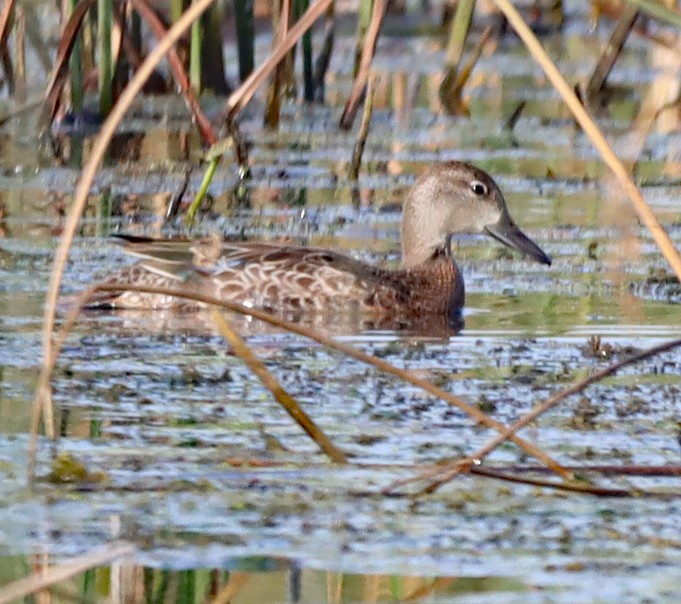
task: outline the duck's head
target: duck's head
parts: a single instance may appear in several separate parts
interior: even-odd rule
[[[407,267],[417,265],[429,259],[439,250],[448,248],[451,235],[455,233],[484,233],[513,249],[517,250],[544,264],[551,265],[551,259],[516,226],[509,213],[503,195],[491,177],[483,171],[467,163],[448,162],[433,167],[420,176],[408,194],[403,208],[402,233],[403,265]]]

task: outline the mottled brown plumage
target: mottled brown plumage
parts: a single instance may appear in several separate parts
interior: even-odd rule
[[[411,326],[431,317],[447,323],[456,321],[464,302],[464,283],[450,250],[450,236],[457,232],[483,232],[545,264],[550,264],[550,259],[516,227],[509,215],[502,195],[494,181],[484,172],[468,164],[451,162],[433,167],[420,177],[407,195],[403,209],[402,230],[403,268],[392,270],[372,266],[331,250],[277,245],[263,242],[222,242],[216,238],[194,241],[129,240],[126,250],[142,260],[110,278],[106,283],[124,284],[132,283],[188,289],[296,318],[309,313],[323,314],[331,320],[339,314],[370,318],[376,326],[389,317],[394,325]],[[120,294],[100,294],[90,305],[122,308],[196,308],[196,303],[176,298],[125,291]]]

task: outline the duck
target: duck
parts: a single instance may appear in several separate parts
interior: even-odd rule
[[[296,319],[308,314],[324,315],[331,321],[341,313],[381,320],[390,319],[392,326],[409,327],[432,319],[451,326],[460,324],[465,300],[464,280],[452,253],[451,239],[457,233],[482,233],[544,265],[551,265],[551,258],[521,231],[512,218],[501,190],[489,174],[469,163],[450,161],[432,166],[419,176],[404,199],[401,226],[401,267],[393,269],[371,265],[334,250],[257,241],[224,241],[216,236],[192,241],[165,240],[134,237],[124,238],[125,251],[140,260],[105,280],[106,285],[121,285],[121,292],[97,292],[88,304],[88,308],[194,310],[201,304],[173,296],[126,291],[126,284],[143,285],[193,291]]]

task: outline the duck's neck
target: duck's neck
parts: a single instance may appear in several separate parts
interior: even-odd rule
[[[413,221],[403,221],[402,232],[402,264],[404,268],[411,268],[425,263],[434,258],[444,256],[450,257],[450,236],[438,242],[439,237],[433,233],[427,232],[423,229],[416,228],[420,225],[414,225]]]
[[[414,188],[409,192],[403,206],[403,213],[401,225],[402,263],[404,268],[410,268],[424,263],[433,257],[437,249],[449,248],[449,239],[443,232],[442,220],[433,204],[423,204],[428,200],[436,196],[438,184],[436,179],[430,178],[421,181],[417,192]]]

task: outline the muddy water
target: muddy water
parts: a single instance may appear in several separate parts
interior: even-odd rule
[[[90,140],[60,135],[63,159],[35,146],[28,118],[0,131],[0,202],[3,212],[0,246],[0,491],[0,553],[6,556],[0,582],[22,575],[31,553],[76,554],[120,536],[140,546],[128,567],[198,571],[193,579],[203,585],[208,567],[248,573],[237,602],[295,599],[318,602],[334,592],[337,601],[396,599],[419,593],[444,601],[627,601],[679,599],[680,502],[674,498],[598,499],[468,476],[419,501],[371,494],[429,463],[470,453],[493,436],[444,402],[303,339],[242,321],[238,326],[275,375],[354,462],[348,469],[331,466],[221,341],[201,324],[156,314],[89,314],[82,318],[65,349],[53,384],[62,451],[82,461],[93,481],[60,486],[42,480],[33,494],[24,485],[29,410],[39,364],[41,309],[61,221]],[[608,180],[607,171],[516,40],[508,35],[477,66],[469,90],[470,119],[442,117],[433,94],[443,56],[441,39],[433,35],[391,35],[379,44],[377,104],[356,205],[345,174],[354,138],[335,129],[350,85],[351,39],[341,37],[328,86],[327,107],[285,107],[280,134],[264,133],[257,110],[242,125],[252,145],[253,175],[246,207],[234,202],[235,170],[225,164],[212,184],[213,205],[203,213],[197,231],[294,240],[341,249],[374,263],[397,263],[399,254],[397,202],[424,166],[446,159],[471,160],[495,175],[518,222],[555,260],[551,267],[535,265],[480,237],[458,237],[455,246],[468,291],[464,330],[452,337],[414,337],[392,332],[345,330],[338,337],[430,380],[508,424],[555,391],[611,361],[679,334],[679,294],[650,238]],[[112,232],[164,234],[161,216],[187,165],[197,165],[198,145],[177,99],[145,100],[131,113],[110,163],[101,172],[71,258],[63,289],[71,294],[129,261],[107,237]],[[681,352],[670,352],[635,366],[569,400],[522,434],[565,464],[679,464]],[[664,85],[672,68],[666,51],[635,37],[612,77],[628,94],[599,118],[613,144],[627,158],[637,144],[629,124],[650,94],[676,94]],[[679,125],[665,112],[645,138],[636,172],[647,199],[676,242],[681,242]],[[563,35],[545,41],[566,71],[584,78],[598,51],[586,13],[576,13]],[[592,475],[597,484],[679,493],[678,479],[607,479]],[[534,463],[509,444],[489,459],[503,468]],[[521,100],[527,105],[513,133],[502,125]],[[39,475],[50,473],[50,447],[40,448]],[[198,188],[202,170],[192,172],[190,190]],[[604,41],[608,26],[594,32]]]

